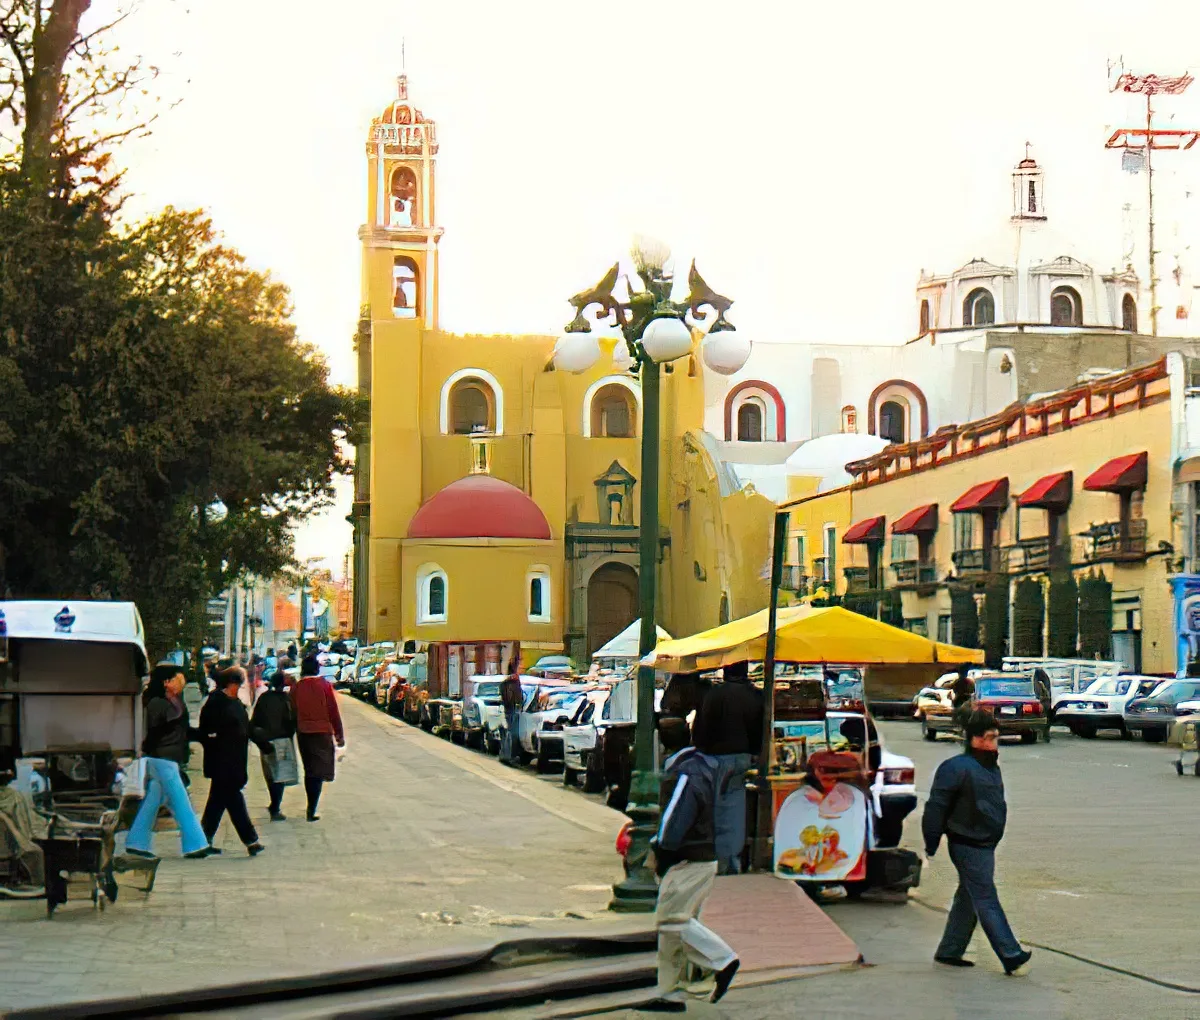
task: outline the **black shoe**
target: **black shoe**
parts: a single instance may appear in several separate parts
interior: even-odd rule
[[[661,998],[643,1004],[639,1004],[636,1009],[647,1012],[680,1013],[686,1012],[687,1007],[684,1001]]]
[[[1003,964],[1006,975],[1013,976],[1019,976],[1027,973],[1029,964],[1032,957],[1032,951],[1023,951],[1017,956],[1004,959]]]
[[[320,820],[320,816],[318,814],[311,812],[307,812],[306,817],[307,821],[312,822],[316,822]]]
[[[935,962],[947,966],[963,968],[969,968],[975,966],[974,962],[958,957],[948,957],[934,956]]]
[[[211,845],[205,849],[205,854],[208,856],[219,855],[223,853],[222,849]]]
[[[204,859],[211,855],[212,847],[205,847],[182,855],[187,859]]]
[[[716,1003],[726,994],[740,966],[740,960],[736,958],[734,960],[715,974],[715,988],[710,997],[710,1003]]]
[[[286,821],[286,817],[281,811],[274,811],[270,813],[270,821],[275,822],[279,822]]]
[[[154,860],[158,860],[158,856],[151,852],[126,847],[125,854],[143,859]]]
[[[265,846],[260,843],[256,842],[247,846],[247,851],[250,857],[256,856],[265,850]]]

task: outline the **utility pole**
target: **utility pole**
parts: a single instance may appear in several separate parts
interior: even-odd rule
[[[1187,89],[1194,80],[1188,73],[1173,77],[1161,77],[1155,74],[1136,75],[1123,70],[1109,90],[1144,95],[1146,102],[1146,121],[1144,129],[1116,129],[1106,143],[1106,147],[1144,152],[1147,181],[1147,213],[1148,259],[1151,334],[1158,337],[1158,278],[1156,264],[1154,202],[1152,154],[1153,149],[1184,150],[1192,148],[1200,137],[1200,132],[1193,130],[1153,129],[1153,97],[1158,94],[1179,95]]]

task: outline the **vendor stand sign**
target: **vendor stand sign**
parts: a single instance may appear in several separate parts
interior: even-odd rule
[[[790,793],[776,788],[774,840],[774,872],[779,878],[825,882],[857,881],[865,878],[868,842],[868,819],[870,814],[864,790],[817,766],[812,769],[804,781]]]

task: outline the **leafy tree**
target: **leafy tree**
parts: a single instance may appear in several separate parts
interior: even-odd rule
[[[1013,609],[1013,631],[1012,640],[1014,656],[1041,656],[1043,652],[1043,631],[1045,612],[1044,596],[1042,582],[1039,578],[1026,577],[1016,582]]]
[[[113,597],[138,601],[155,651],[183,638],[195,643],[204,629],[203,602],[248,573],[273,576],[291,565],[291,529],[305,517],[331,503],[333,475],[349,469],[341,452],[359,411],[354,397],[329,385],[326,363],[295,335],[286,288],[247,267],[238,253],[222,243],[204,214],[168,209],[140,224],[118,225],[119,196],[102,148],[75,141],[62,102],[80,89],[95,97],[114,79],[79,38],[65,53],[91,70],[73,85],[64,81],[63,44],[46,42],[56,21],[87,9],[87,0],[33,0],[5,5],[0,1],[0,37],[15,54],[10,36],[33,39],[23,98],[0,108],[27,118],[17,159],[0,168],[0,393],[0,589],[31,597]],[[41,97],[56,94],[61,107],[33,135],[33,81]],[[55,91],[38,76],[56,66],[60,79]],[[40,29],[30,26],[31,10],[49,14]],[[30,145],[44,146],[30,163]]]
[[[1079,593],[1074,574],[1069,570],[1052,572],[1048,593],[1047,630],[1047,640],[1050,657],[1073,658],[1077,654],[1079,619]]]

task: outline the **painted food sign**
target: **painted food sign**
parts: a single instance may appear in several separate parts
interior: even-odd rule
[[[777,811],[774,832],[774,869],[777,877],[822,882],[837,882],[863,879],[866,873],[867,803],[863,790],[843,782],[836,782],[818,787],[804,783],[787,797]]]

